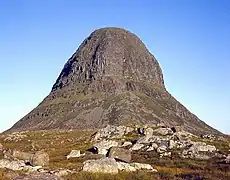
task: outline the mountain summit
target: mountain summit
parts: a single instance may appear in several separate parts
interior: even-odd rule
[[[156,59],[148,50],[142,41],[134,34],[120,28],[110,27],[96,30],[87,37],[74,54],[70,58],[65,65],[54,85],[49,95],[34,109],[13,126],[9,131],[52,129],[83,129],[100,128],[109,125],[148,124],[163,123],[170,126],[183,126],[185,130],[198,133],[219,133],[217,131],[206,124],[190,112],[171,95],[165,88],[162,71]]]

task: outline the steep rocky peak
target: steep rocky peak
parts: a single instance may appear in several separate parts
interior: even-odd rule
[[[101,91],[103,89],[97,87],[102,86],[104,87],[112,85],[115,89],[120,90],[126,87],[125,84],[131,81],[137,82],[142,81],[156,85],[164,89],[163,75],[160,67],[157,61],[151,53],[147,49],[143,42],[134,34],[126,30],[119,28],[111,27],[109,28],[104,28],[96,30],[87,38],[86,38],[77,50],[68,61],[65,65],[61,73],[53,87],[52,91],[66,87],[75,88],[80,85],[84,85],[91,86]]]

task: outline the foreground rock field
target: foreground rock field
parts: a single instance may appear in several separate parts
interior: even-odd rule
[[[101,179],[230,179],[230,142],[228,136],[216,136],[209,134],[198,136],[184,131],[182,127],[167,127],[163,124],[139,126],[141,125],[130,126],[108,126],[99,130],[77,131],[72,130],[66,131],[32,131],[16,132],[9,134],[4,134],[0,135],[0,179],[27,180],[44,180]]]

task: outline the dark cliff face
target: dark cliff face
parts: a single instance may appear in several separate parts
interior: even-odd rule
[[[167,125],[180,125],[190,132],[205,133],[220,133],[207,125],[190,112],[182,105],[165,89],[162,71],[157,61],[154,57],[147,49],[143,43],[137,36],[130,32],[119,28],[103,28],[93,32],[80,46],[65,65],[50,93],[37,107],[13,126],[10,131],[20,130],[57,129],[73,129],[100,128],[110,124],[116,125],[125,124],[147,124],[163,122]]]
[[[79,84],[89,87],[93,87],[97,91],[111,91],[106,86],[109,80],[114,86],[112,91],[119,91],[125,89],[128,84],[124,86],[126,82],[131,80],[136,81],[142,81],[156,85],[164,89],[163,75],[158,63],[156,60],[137,36],[123,29],[117,28],[104,28],[95,31],[86,39],[68,61],[64,67],[59,77],[53,87],[52,91],[66,87],[77,88]]]

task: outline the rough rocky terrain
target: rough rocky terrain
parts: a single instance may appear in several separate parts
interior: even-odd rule
[[[38,131],[23,131],[0,135],[0,179],[9,180],[79,180],[111,180],[128,180],[135,179],[139,180],[156,179],[176,179],[180,180],[185,179],[197,179],[228,180],[230,177],[230,139],[226,136],[219,136],[211,134],[205,134],[201,137],[185,131],[182,127],[173,127],[160,124],[154,124],[150,125],[116,126],[109,125],[99,130],[90,130],[85,131],[69,130],[62,131],[58,130]]]
[[[126,30],[118,28],[103,28],[95,31],[87,38],[84,41],[73,55],[69,58],[52,89],[49,95],[33,110],[27,115],[15,124],[8,132],[30,130],[61,129],[84,129],[101,128],[109,125],[124,125],[164,123],[168,126],[183,126],[187,131],[200,134],[207,133],[218,134],[219,132],[206,124],[189,111],[172,96],[165,88],[162,71],[157,60],[148,50],[142,41],[134,34]]]

